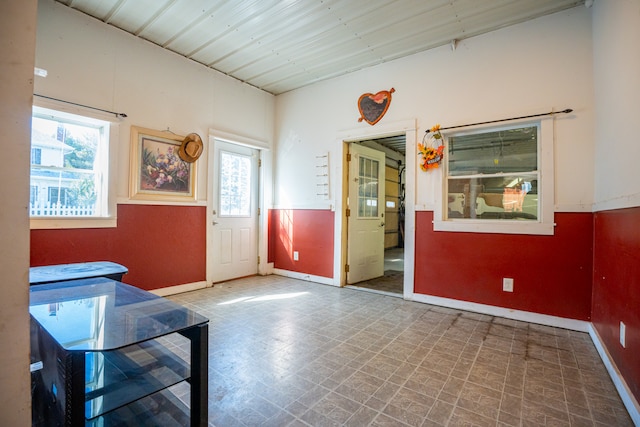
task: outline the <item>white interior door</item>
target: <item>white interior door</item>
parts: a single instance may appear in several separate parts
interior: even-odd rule
[[[257,242],[258,214],[258,167],[259,151],[248,147],[229,143],[216,139],[215,144],[213,190],[212,240],[212,282],[216,282],[258,274],[258,246]]]
[[[347,275],[347,284],[352,284],[378,277],[384,275],[384,196],[385,174],[385,153],[352,143],[349,150],[351,157],[349,164],[349,191],[348,202],[350,213],[348,219],[347,261],[349,268]]]

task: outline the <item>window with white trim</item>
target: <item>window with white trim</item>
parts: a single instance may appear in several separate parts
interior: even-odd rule
[[[101,220],[113,218],[115,204],[109,182],[110,137],[113,123],[98,118],[34,106],[32,117],[30,185],[30,203],[29,210],[33,228],[50,228],[112,226],[116,224],[90,224],[91,220]],[[75,224],[63,221],[68,219],[83,220]],[[55,220],[57,225],[51,226],[51,220]],[[34,220],[39,226],[34,226]]]
[[[553,142],[551,122],[546,121],[513,124],[499,127],[488,127],[446,134],[445,174],[443,178],[443,202],[434,222],[434,229],[446,231],[460,231],[525,234],[553,234]]]

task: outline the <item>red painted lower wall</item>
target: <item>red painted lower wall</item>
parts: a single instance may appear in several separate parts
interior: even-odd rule
[[[273,262],[275,268],[307,274],[331,278],[333,277],[334,248],[334,212],[327,210],[274,209],[269,211],[269,262]],[[299,261],[294,260],[294,251],[299,253]]]
[[[592,238],[593,222],[591,213],[555,213],[555,235],[549,236],[449,232],[434,232],[432,223],[433,212],[421,211],[416,213],[415,293],[424,294],[580,320],[590,320],[592,283]],[[505,277],[514,279],[514,293],[502,291],[502,281]]]
[[[146,290],[202,281],[206,280],[206,207],[196,206],[134,205],[120,204],[118,208],[117,228],[35,230],[31,230],[31,266],[37,266],[78,262],[101,261],[111,261],[124,265],[129,271],[122,281]]]
[[[637,401],[640,401],[640,207],[600,212],[594,214],[594,262],[592,322],[608,351]],[[620,344],[620,321],[626,324],[626,348]]]

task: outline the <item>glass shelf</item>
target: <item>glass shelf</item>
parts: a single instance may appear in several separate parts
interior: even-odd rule
[[[155,427],[159,426],[168,427],[181,427],[190,425],[189,408],[172,393],[168,390],[164,390],[103,415],[86,422],[85,427],[101,427],[105,426],[114,427],[128,427],[132,426],[141,427]]]
[[[30,287],[30,313],[37,321],[65,350],[78,351],[95,351],[116,350],[123,347],[208,322],[206,318],[171,301],[134,287],[105,278],[89,278],[34,286]]]
[[[153,340],[123,348],[121,350],[105,352],[87,352],[85,356],[86,363],[85,388],[85,419],[91,419],[178,383],[190,378],[190,369],[188,364],[164,346]]]

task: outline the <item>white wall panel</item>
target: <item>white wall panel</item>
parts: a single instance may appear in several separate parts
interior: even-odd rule
[[[209,128],[215,128],[262,141],[273,142],[274,116],[274,97],[264,92],[114,28],[50,0],[40,0],[38,7],[38,33],[35,65],[48,71],[48,77],[36,80],[35,93],[95,107],[126,113],[128,117],[120,125],[118,160],[118,201],[123,202],[128,198],[130,126],[134,125],[159,130],[169,130],[181,136],[196,131],[206,143]],[[198,160],[198,203],[204,204],[207,197],[207,155]]]
[[[358,123],[357,100],[361,94],[395,88],[390,107],[384,118],[373,129],[395,121],[418,119],[418,143],[428,128],[439,122],[444,127],[571,108],[576,111],[571,115],[558,117],[555,124],[556,168],[556,209],[562,211],[590,211],[593,201],[593,165],[594,161],[592,68],[590,11],[586,8],[575,8],[462,41],[454,52],[448,46],[417,54],[283,94],[277,97],[277,147],[274,167],[277,204],[282,207],[313,205],[313,161],[315,154],[330,150],[333,159],[341,159],[341,148],[337,143],[337,135],[346,129],[371,128],[366,122]],[[427,172],[418,171],[416,207],[432,209],[439,200],[439,171]],[[330,181],[339,184],[343,179],[335,165],[341,161],[334,161]],[[416,162],[417,156],[407,152],[407,161]]]
[[[637,163],[640,158],[640,149],[638,123],[638,114],[640,110],[640,50],[637,45],[640,40],[640,2],[631,0],[623,0],[614,2],[595,1],[593,8],[594,12],[594,64],[596,111],[597,125],[595,129],[596,144],[595,191],[596,210],[640,206],[640,168]]]

